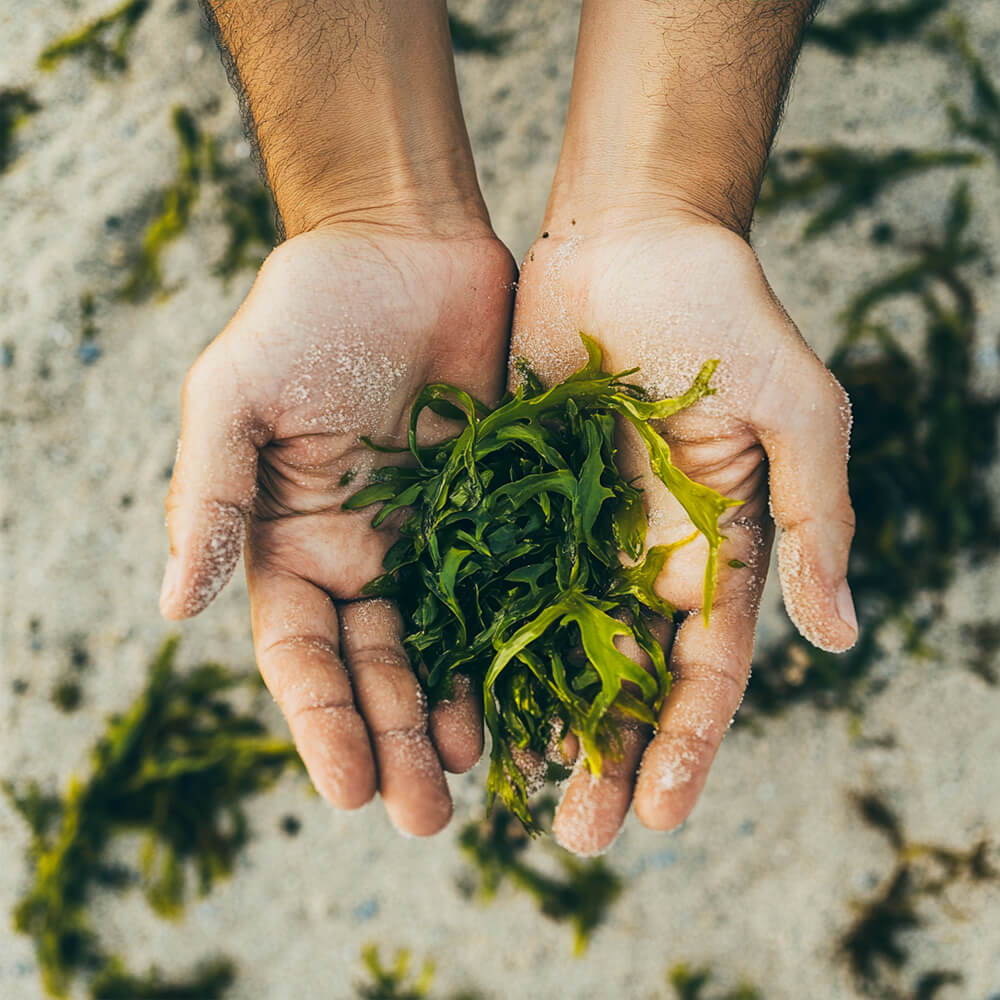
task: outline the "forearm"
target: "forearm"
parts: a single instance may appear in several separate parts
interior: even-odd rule
[[[584,0],[567,129],[548,211],[547,227],[563,233],[575,218],[602,215],[601,221],[657,211],[658,206],[675,206],[718,221],[745,236],[790,76],[815,0],[613,0]]]
[[[429,229],[446,235],[470,223],[487,225],[459,101],[444,0],[206,0],[221,43],[227,49],[248,109],[265,168],[289,237],[330,221],[362,221]]]

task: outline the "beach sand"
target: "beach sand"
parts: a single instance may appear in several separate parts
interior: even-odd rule
[[[650,833],[632,817],[607,859],[627,888],[581,958],[572,957],[570,930],[540,916],[530,899],[506,886],[488,906],[464,897],[456,883],[467,870],[454,833],[480,811],[485,765],[452,781],[457,813],[448,831],[426,842],[401,838],[377,802],[351,815],[329,809],[293,774],[248,806],[253,836],[232,877],[170,924],[155,917],[138,892],[97,895],[93,916],[105,942],[139,970],[152,963],[180,973],[206,953],[223,952],[237,961],[234,1000],[353,997],[360,949],[368,941],[436,960],[435,997],[466,986],[488,997],[667,998],[666,970],[679,961],[716,968],[719,991],[745,978],[769,1000],[850,998],[856,992],[836,945],[861,901],[885,883],[895,861],[886,840],[859,819],[849,793],[878,789],[901,815],[909,839],[964,849],[981,837],[1000,838],[1000,692],[960,665],[962,625],[1000,617],[996,565],[963,570],[947,595],[947,614],[929,635],[939,659],[909,657],[893,637],[860,717],[803,705],[749,727],[738,720],[721,748],[702,799],[684,828],[671,834]],[[195,3],[156,1],[134,33],[128,72],[103,81],[79,60],[42,74],[34,61],[45,44],[108,9],[102,0],[0,5],[0,86],[29,86],[42,108],[16,134],[16,159],[0,178],[0,341],[6,349],[0,376],[0,573],[0,771],[4,778],[61,787],[80,770],[107,713],[126,707],[143,686],[146,665],[170,628],[156,613],[166,544],[162,509],[179,425],[179,391],[186,369],[237,308],[254,275],[245,269],[226,286],[210,272],[226,236],[209,200],[198,203],[189,229],[164,254],[168,297],[133,306],[115,299],[124,256],[148,219],[150,199],[175,176],[177,145],[168,118],[174,104],[190,107],[232,163],[248,158],[235,103]],[[496,229],[518,257],[534,238],[555,164],[570,83],[578,6],[572,3],[483,1],[459,7],[471,21],[512,33],[503,55],[459,55],[459,81],[482,184]],[[969,85],[948,59],[917,43],[900,43],[847,60],[815,45],[806,46],[777,148],[834,142],[883,150],[896,146],[973,148],[951,137],[943,102],[968,97]],[[819,354],[828,354],[838,333],[836,317],[854,293],[905,259],[899,245],[879,246],[869,236],[878,219],[917,239],[939,225],[957,175],[941,169],[906,181],[823,237],[802,243],[807,208],[792,207],[759,222],[753,240],[775,291]],[[965,982],[941,990],[943,1000],[1000,995],[1000,884],[949,889],[950,910],[927,900],[924,927],[907,934],[906,984],[930,969],[958,969]],[[246,590],[240,574],[204,616],[182,626],[181,663],[214,659],[239,668],[252,665]],[[0,798],[0,912],[8,913],[27,884],[27,830],[4,798]],[[30,940],[9,930],[0,935],[0,997],[31,1000],[43,996]],[[995,253],[1000,249],[1000,191],[996,161],[966,172],[977,208],[969,234]],[[996,388],[1000,297],[995,276],[980,282],[979,384]],[[1000,66],[1000,17],[994,4],[952,3],[967,21],[987,65]],[[85,651],[81,707],[64,714],[49,699],[54,684],[72,673],[73,650]],[[81,341],[80,299],[95,295],[98,358]],[[762,637],[779,634],[783,615],[773,578],[764,605]],[[114,856],[135,864],[137,842],[117,843]],[[280,832],[287,813],[303,822],[297,837]],[[277,733],[285,726],[272,706],[268,718]],[[25,694],[11,693],[15,677],[28,682]]]

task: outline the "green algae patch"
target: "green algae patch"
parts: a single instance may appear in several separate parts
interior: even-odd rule
[[[543,916],[556,922],[567,923],[572,927],[574,953],[578,956],[584,954],[594,932],[605,920],[609,911],[624,889],[623,881],[603,858],[582,859],[545,842],[554,855],[560,871],[554,874],[545,866],[532,863],[530,852],[537,849],[517,818],[505,808],[496,808],[488,815],[465,826],[459,834],[459,844],[471,867],[471,879],[462,879],[461,886],[484,901],[492,901],[505,883],[530,896]],[[536,819],[542,814],[549,821],[555,809],[555,800],[547,795],[534,809]]]
[[[208,893],[218,879],[228,876],[249,835],[242,800],[273,785],[288,766],[301,767],[292,743],[272,737],[256,716],[239,710],[228,696],[238,688],[258,685],[255,677],[235,674],[216,664],[203,664],[181,675],[173,666],[178,642],[173,638],[165,643],[151,665],[145,689],[126,712],[113,716],[91,754],[89,777],[74,777],[63,796],[43,792],[35,782],[20,790],[5,782],[4,792],[32,830],[28,854],[33,879],[13,912],[15,929],[33,937],[44,986],[52,995],[66,996],[77,976],[86,975],[105,988],[97,995],[220,996],[223,979],[218,962],[197,972],[187,985],[202,992],[177,992],[178,982],[167,981],[155,970],[143,977],[130,976],[118,958],[105,953],[88,918],[88,906],[95,887],[121,890],[138,880],[150,905],[162,916],[179,916],[193,880],[200,894]],[[118,834],[132,831],[146,835],[137,875],[107,862],[107,847]],[[111,984],[160,983],[152,993],[114,993]]]
[[[53,42],[40,53],[37,63],[42,70],[52,70],[67,58],[84,58],[95,72],[102,77],[124,72],[128,67],[128,47],[138,24],[151,6],[151,0],[128,0],[117,7],[80,28]]]

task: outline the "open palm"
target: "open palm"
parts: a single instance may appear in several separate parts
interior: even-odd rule
[[[857,629],[845,575],[854,522],[845,480],[850,408],[841,388],[808,347],[771,291],[750,246],[726,229],[694,218],[676,217],[634,226],[607,236],[538,240],[526,259],[518,291],[511,356],[525,358],[544,382],[557,382],[585,360],[577,331],[585,331],[602,345],[607,370],[642,369],[634,378],[655,397],[679,394],[708,359],[721,360],[712,382],[719,392],[660,425],[677,465],[692,478],[744,503],[725,512],[718,585],[708,628],[701,610],[706,546],[702,539],[675,552],[657,583],[658,592],[680,610],[691,612],[673,634],[663,629],[675,683],[662,711],[656,736],[638,729],[627,730],[624,755],[595,778],[579,765],[556,815],[555,834],[564,846],[584,854],[602,850],[614,839],[634,794],[636,814],[650,828],[671,829],[687,816],[699,795],[715,752],[740,702],[749,671],[758,606],[773,535],[772,514],[780,529],[779,566],[786,608],[805,638],[823,648],[841,651],[855,642]],[[622,428],[619,459],[624,473],[644,489],[651,545],[677,541],[690,535],[693,527],[679,504],[650,472],[646,452],[631,429]]]
[[[364,804],[379,789],[395,825],[412,834],[431,834],[446,824],[452,809],[442,769],[463,770],[477,761],[483,744],[478,704],[470,691],[460,691],[428,716],[422,694],[400,642],[400,616],[386,601],[360,599],[362,586],[381,572],[382,557],[394,539],[392,525],[371,529],[371,511],[345,512],[340,506],[387,456],[373,454],[359,441],[403,442],[413,398],[426,381],[453,381],[489,401],[501,392],[515,269],[508,253],[492,236],[445,240],[341,226],[299,235],[272,252],[239,312],[193,367],[184,386],[182,437],[168,501],[171,553],[160,604],[167,617],[182,618],[201,612],[228,580],[245,545],[256,657],[265,680],[289,721],[294,738],[317,789],[334,804],[349,808]],[[430,436],[445,431],[428,420],[419,431]]]

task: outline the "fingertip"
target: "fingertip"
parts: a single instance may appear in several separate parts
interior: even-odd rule
[[[646,750],[639,773],[634,801],[634,810],[639,821],[649,829],[662,832],[676,829],[687,819],[699,798],[707,777],[708,766],[699,755],[682,741],[673,741],[666,744],[655,742]]]
[[[431,710],[429,716],[429,732],[443,767],[447,772],[459,774],[468,771],[480,760],[484,747],[484,735],[479,700],[468,677],[458,674],[454,679],[454,690],[452,699],[439,701]]]
[[[553,836],[560,846],[581,857],[592,857],[602,854],[611,847],[621,830],[632,798],[636,768],[648,735],[648,727],[627,724],[622,727],[622,754],[620,759],[605,758],[600,776],[592,774],[584,758],[578,759],[562,800],[557,809],[553,824]]]
[[[822,553],[813,539],[803,537],[804,531],[801,527],[783,533],[778,546],[778,569],[786,611],[800,634],[815,647],[828,652],[844,652],[856,643],[859,632],[856,612],[848,583],[842,575],[825,571],[822,566]],[[828,582],[832,575],[837,582]]]
[[[411,814],[392,806],[387,802],[386,809],[391,822],[398,832],[405,836],[420,838],[433,836],[441,832],[449,823],[453,813],[453,806],[450,798],[434,807],[425,803],[418,815]]]
[[[290,720],[292,735],[313,785],[322,798],[337,808],[349,811],[361,808],[373,799],[377,790],[376,770],[364,724],[351,706],[320,709],[303,713]]]
[[[407,737],[406,746],[392,747],[383,744],[380,754],[381,776],[381,793],[388,817],[399,832],[416,837],[432,836],[446,827],[453,813],[453,805],[444,774],[434,749],[426,738],[419,742]]]

